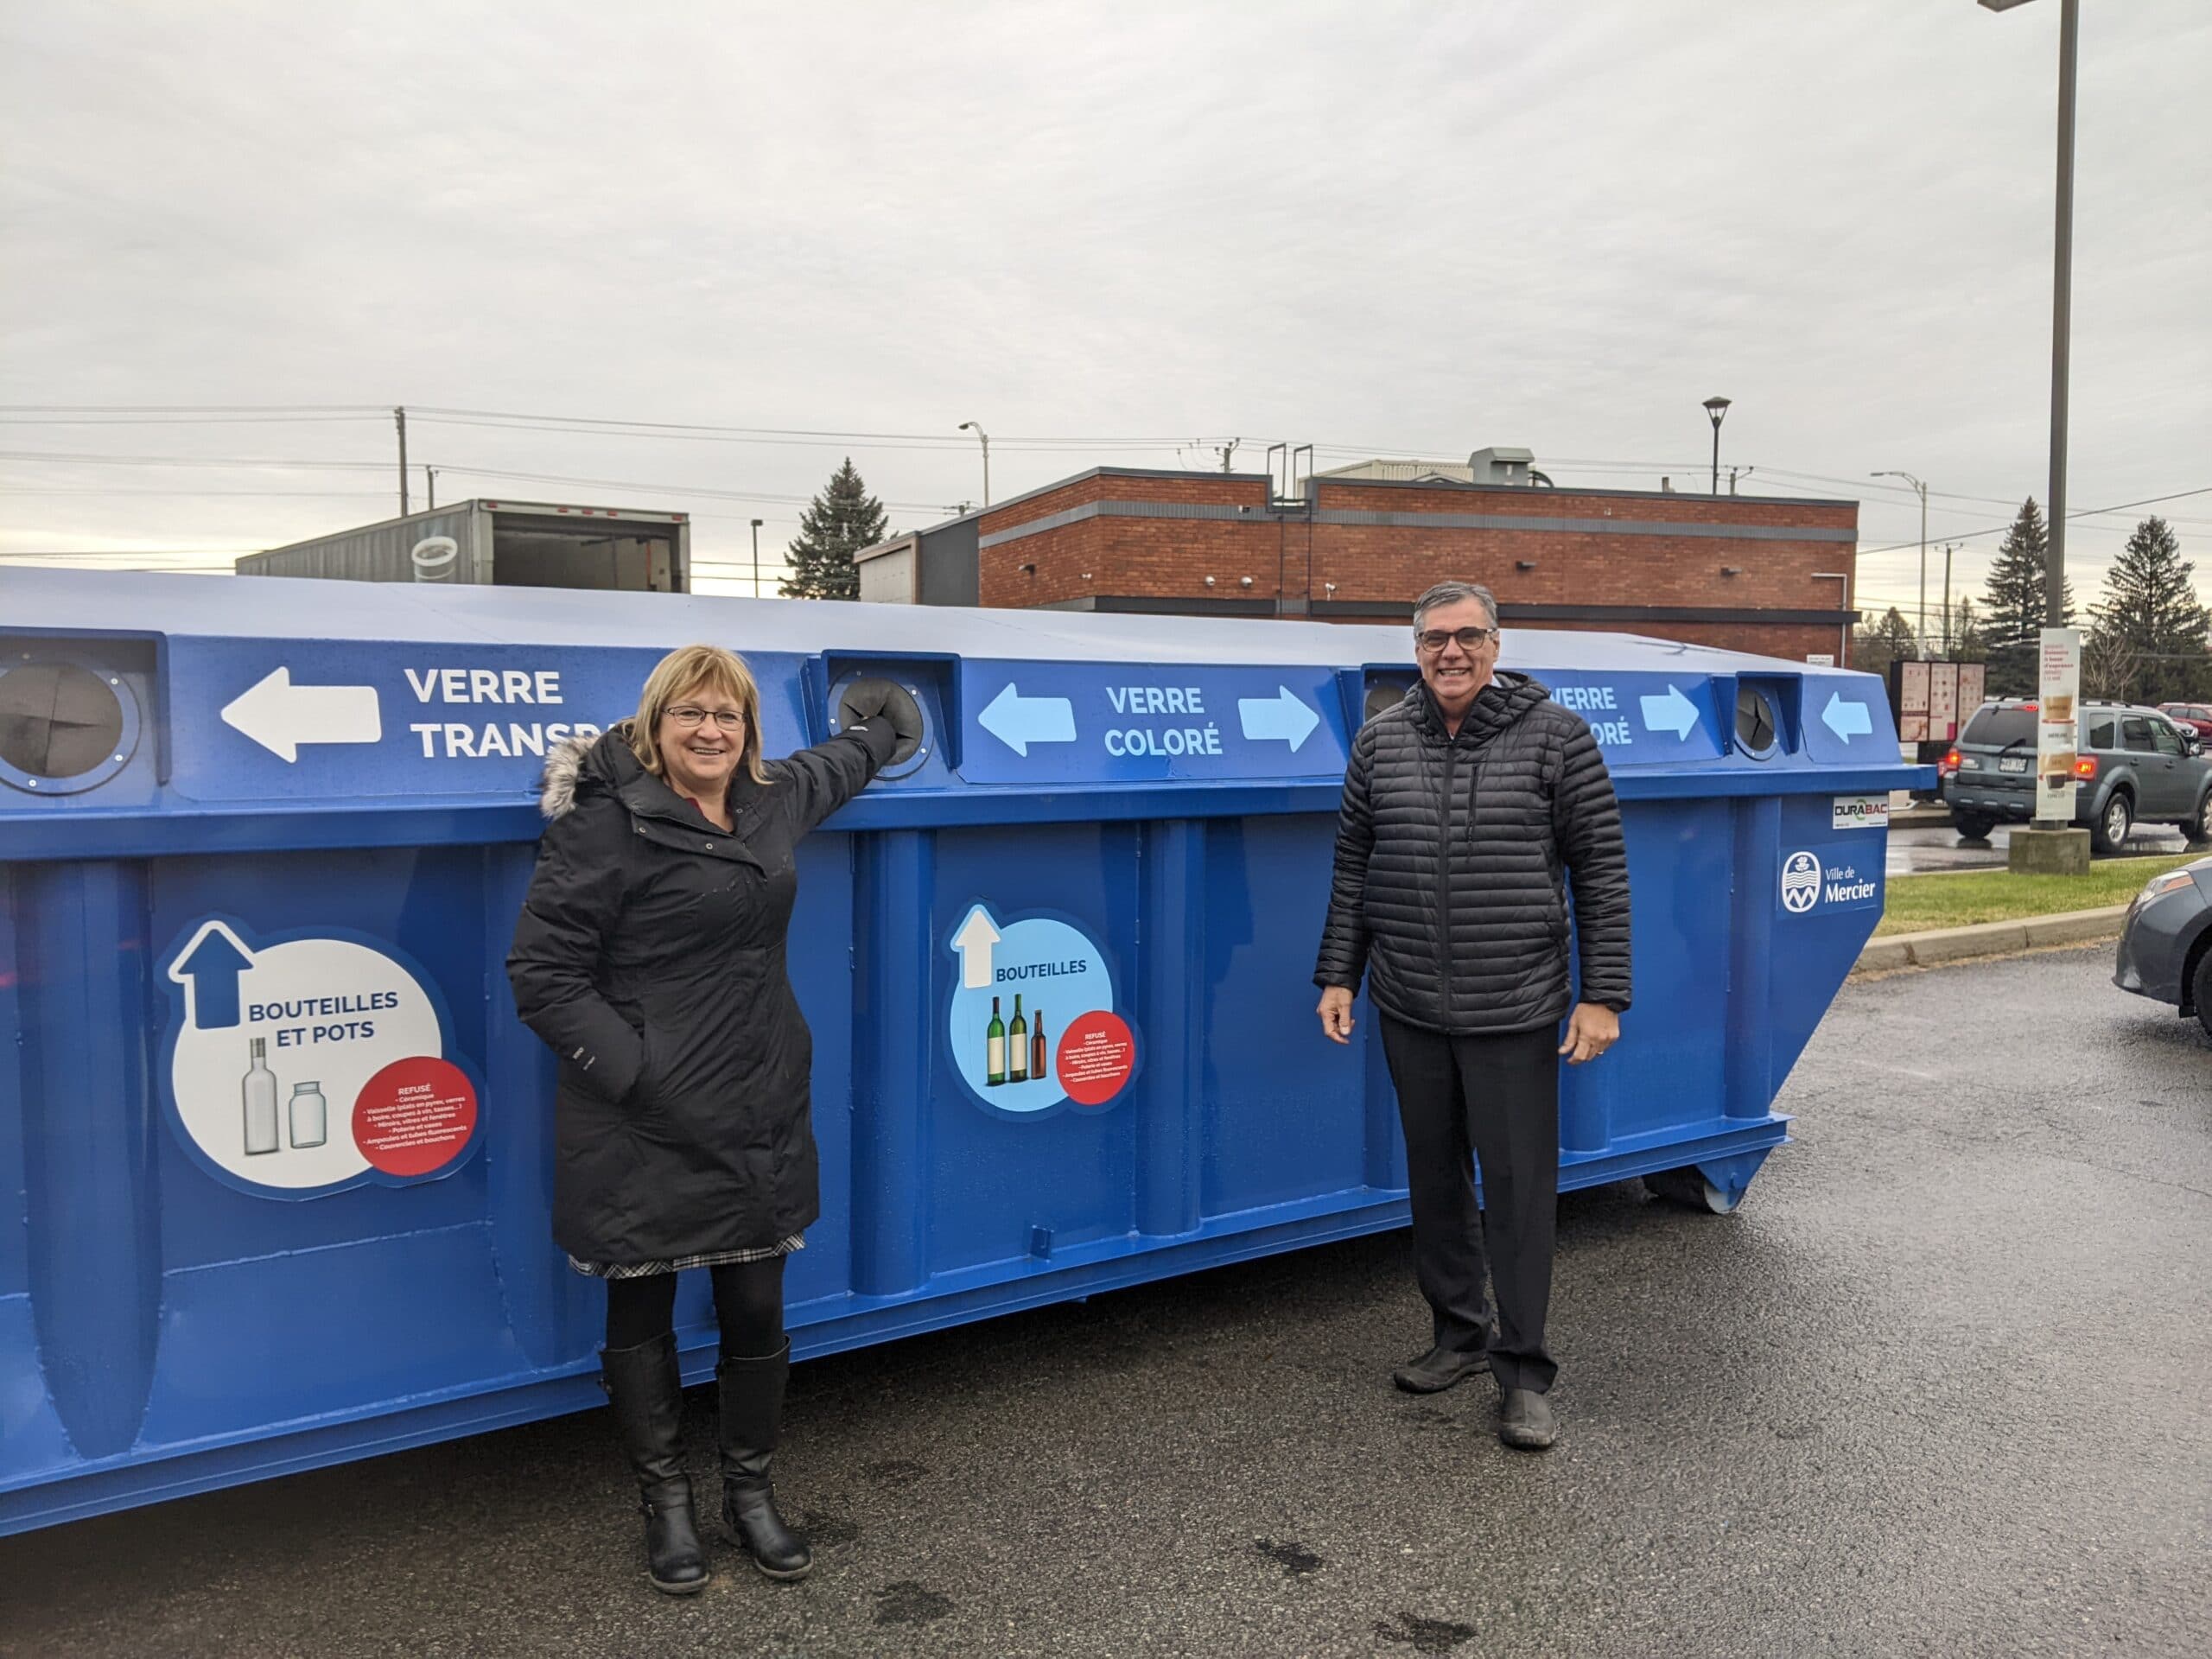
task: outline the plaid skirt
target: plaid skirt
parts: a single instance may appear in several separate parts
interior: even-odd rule
[[[734,1249],[702,1253],[665,1261],[617,1264],[588,1262],[569,1256],[569,1266],[578,1274],[606,1280],[630,1280],[678,1272],[683,1269],[766,1261],[787,1255],[805,1247],[802,1235],[792,1235],[769,1247]]]

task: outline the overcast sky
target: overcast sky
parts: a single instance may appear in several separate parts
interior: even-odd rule
[[[2057,0],[1993,15],[1968,0],[1474,0],[1452,4],[677,5],[652,3],[16,3],[0,16],[0,565],[80,549],[87,563],[197,566],[395,512],[394,442],[387,405],[771,429],[760,441],[505,428],[411,416],[411,458],[440,467],[439,492],[691,509],[702,576],[734,576],[754,516],[771,556],[845,452],[907,528],[982,493],[969,418],[990,431],[995,497],[1103,463],[1218,465],[1206,446],[1241,437],[1240,465],[1278,439],[1322,445],[1322,463],[1522,443],[1561,483],[1702,487],[1710,444],[1701,400],[1732,397],[1721,451],[1754,491],[1862,498],[1861,604],[1911,600],[1919,524],[1909,490],[1865,474],[1900,467],[1928,480],[1936,540],[2004,523],[2023,495],[2045,497]],[[2085,0],[2082,11],[2070,499],[2084,509],[2212,487],[2212,6],[2197,0]],[[2166,512],[2212,594],[2212,493],[2074,524],[2069,542],[2082,598],[2142,510]],[[121,424],[126,406],[327,406],[334,418]],[[1978,588],[1995,537],[1963,542],[1959,581]]]

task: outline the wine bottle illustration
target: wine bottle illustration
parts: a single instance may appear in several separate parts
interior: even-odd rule
[[[987,1030],[987,1085],[999,1085],[1007,1082],[1006,1048],[1006,1027],[1000,1015],[1000,998],[993,996],[990,1019]]]
[[[245,1153],[249,1155],[275,1153],[280,1148],[276,1079],[266,1064],[264,1038],[250,1039],[251,1066],[242,1080]]]
[[[321,1147],[327,1141],[327,1107],[318,1081],[296,1083],[289,1104],[289,1143],[295,1149]]]
[[[1007,1080],[1013,1084],[1026,1080],[1028,1075],[1029,1048],[1027,1039],[1027,1024],[1022,1011],[1022,995],[1015,994],[1014,1014],[1007,1033],[1009,1048]]]
[[[1047,1042],[1040,1008],[1033,1013],[1033,1018],[1029,1071],[1033,1079],[1049,1076],[1047,1060]]]

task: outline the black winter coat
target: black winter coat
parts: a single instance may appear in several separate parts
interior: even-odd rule
[[[798,839],[866,786],[898,741],[887,721],[855,722],[832,741],[766,764],[766,786],[739,771],[729,785],[733,831],[724,833],[639,762],[620,727],[595,740],[575,740],[548,763],[543,806],[550,821],[506,964],[519,1015],[559,1056],[554,1230],[556,1242],[577,1260],[627,1265],[722,1250],[769,1247],[807,1227],[819,1214],[817,1158],[810,1116],[811,1037],[786,976],[786,933],[798,885],[792,850]]]
[[[1586,722],[1527,676],[1501,671],[1478,696],[1453,738],[1424,683],[1361,728],[1353,744],[1340,810],[1330,904],[1315,977],[1317,984],[1357,989],[1364,970],[1373,1006],[1404,1023],[1453,1035],[1506,1034],[1554,1024],[1570,1009],[1567,879],[1571,874],[1583,1001],[1625,1010],[1630,1000],[1630,903],[1624,839],[1610,775]]]

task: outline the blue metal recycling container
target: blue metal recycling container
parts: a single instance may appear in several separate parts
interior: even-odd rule
[[[502,964],[541,829],[532,789],[547,746],[632,713],[645,673],[669,646],[706,639],[747,654],[760,682],[771,753],[826,737],[854,679],[887,677],[912,693],[923,724],[912,752],[803,848],[791,972],[813,1030],[824,1211],[787,1280],[798,1352],[817,1354],[1405,1222],[1402,1149],[1378,1044],[1342,1052],[1319,1033],[1311,981],[1348,741],[1368,710],[1409,685],[1408,629],[1265,623],[16,570],[0,601],[0,1533],[594,1405],[601,1286],[569,1273],[550,1239],[552,1059],[515,1019]],[[1786,1131],[1774,1096],[1882,910],[1886,791],[1908,781],[1873,678],[1624,636],[1512,635],[1507,657],[1588,717],[1615,771],[1632,867],[1637,997],[1615,1058],[1569,1074],[1563,1101],[1564,1187],[1678,1170],[1725,1208]],[[993,1084],[984,1068],[992,1010],[1027,1027],[1026,1077]],[[699,1286],[678,1306],[689,1377],[711,1366],[711,1319]]]

